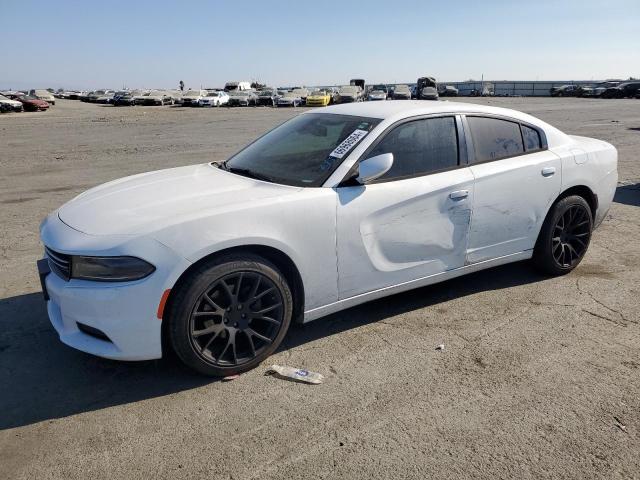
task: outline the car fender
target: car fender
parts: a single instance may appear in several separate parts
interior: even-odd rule
[[[304,285],[306,308],[311,309],[337,301],[336,217],[336,196],[334,190],[326,188],[303,189],[292,196],[269,199],[260,205],[252,204],[237,210],[232,210],[201,218],[194,218],[186,222],[168,226],[153,233],[153,237],[192,263],[224,250],[239,247],[261,246],[273,248],[288,256],[298,269]]]

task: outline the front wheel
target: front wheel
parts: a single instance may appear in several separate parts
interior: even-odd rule
[[[179,358],[188,366],[206,375],[215,376],[226,376],[252,369],[274,352],[284,337],[291,322],[293,307],[292,294],[287,282],[274,265],[259,256],[247,254],[225,256],[208,263],[195,270],[178,289],[165,320],[169,322],[169,333],[172,345]]]
[[[553,275],[562,275],[570,272],[578,265],[586,253],[592,233],[593,225],[593,219],[590,206],[583,197],[574,195],[563,198],[552,207],[545,220],[535,247],[533,257],[534,266],[545,273]]]

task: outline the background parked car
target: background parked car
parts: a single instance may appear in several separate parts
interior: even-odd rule
[[[227,104],[229,106],[257,106],[258,102],[258,97],[255,91],[251,90],[234,90],[236,91],[227,92],[229,97]]]
[[[47,90],[43,89],[33,89],[29,91],[29,95],[38,99],[43,100],[47,102],[51,105],[55,105],[55,98],[52,93]]]
[[[392,99],[397,100],[410,100],[412,97],[411,91],[408,85],[403,84],[394,86],[393,95]]]
[[[277,106],[277,100],[280,98],[281,94],[279,94],[278,90],[274,88],[265,88],[257,93],[258,97],[258,105]]]
[[[567,85],[563,85],[559,87],[552,87],[550,90],[550,94],[552,97],[556,97],[575,96],[578,91],[578,86],[573,84],[569,84]]]
[[[624,82],[617,86],[608,88],[601,94],[601,98],[635,98],[640,92],[640,81],[633,81],[631,82]]]
[[[457,97],[459,92],[458,89],[453,86],[449,85],[439,85],[438,90],[439,96],[446,97]]]
[[[313,91],[307,96],[305,104],[308,106],[317,107],[327,106],[332,103],[332,97],[328,91],[323,89],[318,89]]]
[[[577,97],[582,97],[586,98],[591,97],[595,97],[596,95],[594,87],[590,85],[580,85],[577,89],[575,95]]]
[[[109,104],[113,102],[114,97],[117,92],[110,91],[108,92],[103,95],[96,98],[95,103],[102,104]]]
[[[23,111],[23,103],[17,100],[11,99],[1,94],[0,95],[0,104],[5,112],[19,112]]]
[[[207,95],[207,90],[189,90],[182,95],[182,106],[199,106],[199,100]]]
[[[293,91],[289,92],[286,92],[278,99],[277,104],[278,107],[285,107],[290,106],[297,107],[302,105],[303,101],[299,94],[298,94]]]
[[[302,87],[299,87],[292,89],[292,93],[296,94],[302,99],[302,103],[305,104],[308,96],[310,94],[310,90],[308,88]]]
[[[134,97],[142,94],[141,90],[134,90],[132,91],[121,91],[114,94],[112,101],[112,105],[117,106],[131,106],[135,104]]]
[[[198,100],[199,106],[204,107],[218,107],[222,105],[227,104],[229,100],[229,95],[225,92],[221,90],[209,90],[206,95]]]
[[[339,95],[337,103],[347,103],[358,102],[363,100],[363,89],[359,86],[346,85],[341,87],[339,91]]]
[[[80,96],[86,93],[87,92],[69,90],[64,92],[63,91],[62,98],[63,98],[71,100],[78,100]]]
[[[599,97],[603,94],[606,89],[613,87],[617,87],[621,83],[623,82],[617,81],[604,81],[606,82],[601,82],[596,84],[593,86],[594,92],[594,96],[598,96]]]
[[[154,106],[173,105],[175,102],[174,97],[168,92],[161,90],[151,90],[153,91],[146,92],[138,96],[134,97],[135,105]]]
[[[238,82],[232,81],[234,82],[228,82],[225,84],[224,91],[228,92],[237,91],[251,90],[251,82],[246,81],[242,81]]]
[[[99,89],[101,90],[96,90],[89,92],[85,95],[80,96],[79,99],[82,101],[92,103],[97,103],[98,99],[107,95],[115,93],[113,90],[103,89]]]
[[[439,96],[438,93],[438,85],[434,77],[421,77],[417,79],[416,86],[416,98],[424,100],[437,100]]]
[[[378,85],[373,85],[367,95],[367,100],[372,101],[382,100],[386,100],[388,95],[388,89],[386,85],[382,84],[376,84]]]
[[[16,100],[22,103],[23,107],[25,111],[37,111],[46,110],[50,107],[49,103],[45,101],[32,96],[21,93],[12,93],[4,95],[10,99]]]

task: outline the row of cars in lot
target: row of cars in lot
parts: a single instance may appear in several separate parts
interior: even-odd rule
[[[151,106],[176,105],[200,107],[243,106],[253,106],[292,107],[305,106],[323,107],[331,104],[369,101],[422,99],[423,100],[436,100],[440,97],[457,96],[459,91],[451,85],[438,84],[434,77],[419,77],[415,85],[402,84],[394,85],[382,84],[366,85],[365,79],[351,79],[348,85],[310,88],[303,87],[281,88],[261,86],[247,82],[228,82],[223,88],[176,90],[117,90],[102,89],[91,91],[73,91],[34,89],[28,91],[10,91],[0,92],[0,112],[40,111],[47,110],[59,98],[117,106],[131,106],[136,105]],[[554,97],[640,98],[640,80],[616,81],[611,80],[590,85],[568,84],[551,88],[549,94]],[[472,91],[472,95],[481,93]]]
[[[40,111],[47,110],[51,105],[55,105],[55,98],[51,92],[44,90],[34,89],[27,93],[22,91],[6,91],[0,92],[0,113],[30,111]]]
[[[104,89],[88,92],[62,91],[54,94],[60,98],[74,99],[91,103],[109,104],[116,106],[146,105],[147,106],[176,105],[200,107],[241,106],[270,106],[277,107],[294,106],[324,106],[336,103],[346,103],[394,99],[421,99],[436,100],[439,95],[438,85],[433,77],[422,77],[413,88],[406,84],[394,85],[379,84],[367,86],[364,79],[352,79],[349,84],[339,87],[323,87],[309,88],[305,87],[279,88],[260,86],[246,82],[228,82],[224,88],[177,90],[123,90],[119,91]],[[440,90],[442,95],[451,94],[453,87],[446,87]]]
[[[625,81],[606,81],[591,85],[583,85],[569,84],[551,88],[549,93],[553,97],[575,97],[598,98],[640,98],[640,81],[636,80]]]

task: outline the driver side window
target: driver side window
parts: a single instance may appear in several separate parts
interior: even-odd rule
[[[393,165],[389,171],[378,180],[378,182],[412,177],[424,175],[453,168],[458,165],[458,144],[455,117],[451,116],[415,120],[404,123],[394,128],[379,142],[369,154],[367,158],[386,153],[392,153],[394,157]]]

